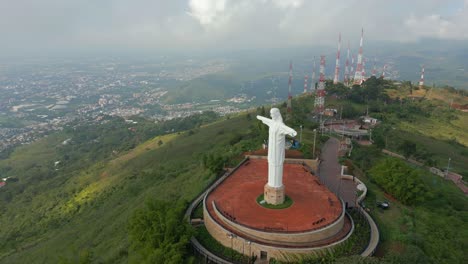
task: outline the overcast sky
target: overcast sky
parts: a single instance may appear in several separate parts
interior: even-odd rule
[[[468,0],[287,0],[90,0],[0,0],[0,55],[62,51],[98,51],[102,50],[133,51],[195,50],[200,49],[224,50],[267,47],[307,46],[336,43],[338,33],[342,32],[344,42],[350,40],[352,45],[358,45],[361,27],[364,27],[365,39],[370,40],[415,41],[421,38],[430,38],[468,40]]]

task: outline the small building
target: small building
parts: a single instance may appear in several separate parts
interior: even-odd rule
[[[337,113],[338,112],[337,109],[335,109],[327,108],[326,110],[325,108],[323,115],[328,116],[334,117]]]
[[[372,125],[376,125],[378,123],[378,119],[370,117],[371,116],[363,116],[362,119],[363,117],[363,122],[366,124]]]

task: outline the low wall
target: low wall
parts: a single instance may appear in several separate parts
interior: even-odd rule
[[[349,175],[345,174],[346,169],[347,171],[347,166],[342,166],[341,172],[341,176],[340,174],[341,179],[352,180],[352,181],[357,183],[357,185],[356,185],[358,190],[363,191],[363,193],[356,199],[358,203],[362,202],[365,198],[367,194],[367,188],[365,184],[360,180],[356,177],[352,175]]]
[[[333,236],[340,232],[344,226],[345,216],[344,204],[341,200],[343,210],[340,216],[332,223],[327,226],[315,230],[300,232],[270,232],[266,232],[247,227],[234,222],[228,219],[222,214],[219,212],[214,202],[212,205],[216,215],[223,223],[235,232],[248,235],[248,236],[257,241],[269,244],[280,244],[286,246],[305,246],[313,242],[322,240]]]
[[[344,179],[351,180],[358,183],[357,185],[358,189],[360,187],[363,192],[357,199],[359,212],[365,217],[370,226],[371,231],[370,232],[370,239],[368,245],[365,250],[361,254],[361,256],[365,257],[373,255],[378,245],[380,238],[380,234],[377,226],[375,222],[369,214],[359,205],[365,198],[367,194],[367,186],[358,178],[354,176],[345,174],[346,169],[347,171],[347,166],[342,166],[340,178]]]
[[[287,261],[296,255],[313,253],[320,254],[325,251],[329,251],[332,252],[334,247],[342,243],[347,240],[354,230],[354,223],[351,218],[346,213],[346,217],[351,221],[351,229],[346,236],[342,239],[333,243],[331,243],[325,246],[315,247],[286,247],[266,245],[261,243],[261,242],[250,240],[238,233],[234,233],[228,230],[214,220],[204,206],[204,215],[205,225],[209,233],[219,242],[224,246],[228,248],[231,248],[245,255],[251,256],[256,255],[260,260],[261,253],[262,251],[267,253],[267,259],[275,258],[276,260]]]
[[[285,159],[284,163],[295,164],[304,164],[308,167],[310,168],[312,173],[316,174],[318,170],[318,168],[320,161],[317,157],[317,159],[299,159],[289,158],[285,158]],[[246,155],[247,158],[254,159],[267,159],[267,156],[257,155]]]

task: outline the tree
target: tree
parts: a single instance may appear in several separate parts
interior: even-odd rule
[[[208,169],[213,173],[217,174],[221,172],[223,169],[224,165],[226,162],[226,158],[220,155],[214,154],[204,154],[202,157],[202,164],[204,168]],[[240,138],[235,140],[236,143],[242,139],[243,138]]]
[[[382,160],[369,170],[373,180],[387,192],[391,194],[403,203],[406,204],[412,204],[424,201],[428,194],[428,189],[422,179],[419,171],[410,167],[406,163],[399,159],[393,158],[387,158]]]
[[[176,203],[156,200],[147,202],[144,208],[136,210],[129,222],[129,232],[131,244],[135,251],[142,256],[145,263],[173,263],[175,264],[182,263],[187,253],[187,246],[192,235],[192,229],[183,218],[185,206],[182,202]]]
[[[344,102],[342,106],[342,117],[345,118],[354,118],[360,115],[359,111],[350,103],[348,102]]]
[[[412,155],[416,153],[416,144],[413,142],[409,140],[405,140],[400,144],[401,145],[397,148],[402,151],[404,155],[407,159],[411,157]]]

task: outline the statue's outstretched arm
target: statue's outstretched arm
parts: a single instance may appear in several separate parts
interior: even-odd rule
[[[284,134],[291,135],[289,136],[295,137],[297,134],[297,132],[293,129],[285,125],[284,125],[282,126],[281,127],[281,132]]]
[[[270,119],[262,116],[257,115],[257,119],[261,121],[265,124],[269,126],[272,124],[273,120]]]

